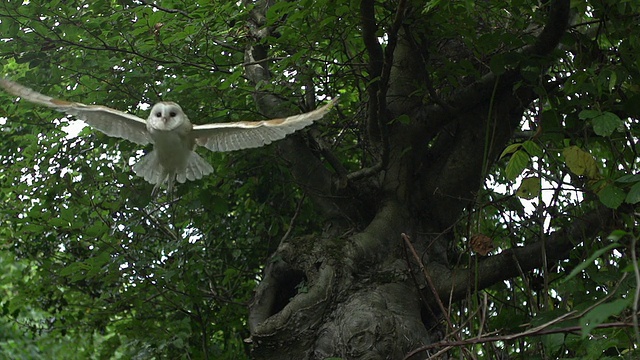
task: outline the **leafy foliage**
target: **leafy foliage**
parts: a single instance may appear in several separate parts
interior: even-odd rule
[[[231,154],[202,153],[215,166],[215,175],[180,187],[175,201],[151,201],[151,186],[131,174],[131,160],[142,156],[132,144],[83,129],[76,137],[64,131],[68,119],[0,93],[0,198],[1,243],[0,264],[0,351],[11,359],[86,358],[197,358],[236,359],[248,357],[247,304],[266,264],[282,238],[320,231],[323,223],[272,147]],[[206,1],[120,2],[4,1],[0,7],[0,64],[3,74],[49,95],[126,110],[142,115],[146,106],[162,99],[180,103],[195,123],[266,117],[255,110],[253,95],[264,91],[289,100],[288,108],[273,110],[294,112],[313,105],[311,100],[340,95],[339,121],[327,121],[316,128],[349,172],[375,163],[364,124],[371,68],[362,38],[358,3],[319,1],[276,2],[267,11],[266,25],[276,30],[259,44],[251,36],[246,24],[254,3]],[[541,74],[539,59],[524,57],[519,50],[535,41],[528,27],[538,28],[544,20],[528,1],[431,1],[413,8],[430,21],[411,25],[416,34],[426,33],[442,42],[459,41],[462,55],[437,52],[441,43],[422,43],[430,65],[430,86],[406,81],[427,101],[447,96],[489,71],[501,76],[520,66],[531,81],[542,78],[562,84],[551,93],[542,80],[535,90],[540,97],[521,122],[521,136],[503,150],[497,166],[487,168],[485,185],[457,227],[449,250],[459,264],[476,267],[465,240],[482,233],[498,251],[542,240],[600,203],[614,210],[640,202],[637,140],[640,136],[640,35],[637,24],[640,6],[634,2],[574,1],[577,18],[555,55],[560,59],[550,73]],[[527,336],[524,341],[512,340],[468,346],[460,354],[531,356],[537,358],[598,358],[637,355],[629,327],[601,327],[612,322],[631,323],[638,262],[632,256],[639,236],[636,217],[620,215],[620,235],[578,244],[569,259],[497,284],[449,307],[450,320],[469,338],[488,332],[515,333],[522,324],[560,328],[579,326],[580,330]],[[245,76],[245,49],[249,44],[268,48],[271,82],[252,84]],[[393,23],[394,2],[376,7],[375,18],[383,25]],[[388,45],[388,27],[381,26],[376,36],[383,45]],[[395,119],[401,125],[412,121],[406,114]]]

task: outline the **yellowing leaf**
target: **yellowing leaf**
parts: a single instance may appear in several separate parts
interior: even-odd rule
[[[598,177],[599,171],[596,162],[592,155],[576,146],[571,146],[563,149],[563,156],[565,157],[565,161],[571,172],[579,176],[584,175],[588,178],[592,179]]]
[[[540,194],[541,188],[541,181],[539,177],[526,177],[522,182],[516,193],[517,196],[524,199],[530,200],[536,197]]]

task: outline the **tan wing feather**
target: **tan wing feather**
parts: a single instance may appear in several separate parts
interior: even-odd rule
[[[87,105],[75,102],[70,102],[53,98],[37,92],[31,89],[9,80],[0,78],[0,86],[8,92],[25,100],[41,105],[43,105],[74,116],[96,129],[110,136],[122,138],[138,144],[144,145],[152,142],[151,138],[148,133],[145,120],[134,115],[106,107],[97,105]]]
[[[193,135],[198,145],[203,146],[213,151],[231,151],[262,146],[283,138],[287,135],[303,128],[322,118],[332,107],[338,101],[334,98],[331,102],[313,111],[289,117],[270,120],[250,122],[246,121],[230,123],[220,123],[201,125],[195,125],[193,128]]]

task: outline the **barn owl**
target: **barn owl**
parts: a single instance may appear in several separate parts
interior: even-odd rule
[[[171,102],[160,102],[154,105],[146,121],[134,115],[99,105],[89,105],[52,98],[9,80],[0,78],[0,86],[8,92],[25,100],[52,108],[76,117],[96,129],[110,136],[126,139],[140,145],[153,144],[154,149],[133,166],[133,171],[151,184],[155,184],[152,194],[156,194],[160,186],[166,183],[170,195],[175,181],[183,183],[187,180],[196,180],[213,172],[213,167],[195,152],[196,145],[203,146],[212,151],[231,151],[249,148],[261,147],[303,128],[324,116],[335,103],[336,99],[314,111],[289,117],[262,121],[247,121],[227,123],[214,123],[203,125],[193,125],[178,104]]]

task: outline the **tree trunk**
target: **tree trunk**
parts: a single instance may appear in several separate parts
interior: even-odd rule
[[[447,257],[455,236],[451,230],[466,208],[473,204],[474,195],[483,182],[483,176],[513,135],[525,110],[537,96],[516,65],[499,76],[490,72],[443,97],[433,89],[426,69],[429,55],[424,53],[424,44],[429,42],[428,24],[420,23],[420,18],[407,19],[406,2],[399,1],[395,19],[385,30],[389,38],[384,48],[379,44],[374,2],[364,0],[360,5],[362,37],[369,56],[369,76],[373,80],[368,90],[367,136],[378,161],[369,168],[347,175],[331,173],[300,138],[292,137],[280,143],[280,153],[289,164],[294,177],[312,200],[328,224],[326,234],[284,240],[265,268],[264,278],[257,288],[250,310],[249,325],[252,333],[253,355],[256,359],[322,359],[330,357],[349,359],[400,359],[413,350],[441,339],[444,332],[440,320],[446,305],[441,299],[457,300],[474,291],[517,274],[505,271],[519,255],[524,271],[541,265],[541,244],[535,244],[477,261],[483,273],[464,268],[453,269],[456,263]],[[523,55],[540,58],[540,66],[548,66],[552,59],[549,55],[559,42],[568,21],[569,0],[551,1],[547,14],[548,20],[534,44],[522,50]],[[550,240],[545,246],[572,247],[571,237],[578,242],[593,233],[594,228],[610,221],[611,217],[595,213],[559,233],[556,241]],[[265,45],[251,45],[246,52],[246,74],[255,84],[269,81]],[[271,30],[265,27],[264,16],[268,3],[258,3],[248,24],[255,38],[264,39]],[[441,54],[462,59],[471,58],[472,53],[455,40],[442,44]],[[255,98],[259,108],[267,114],[282,102],[270,93],[257,93]],[[416,90],[420,87],[429,89],[430,102],[425,104],[425,95]],[[427,358],[427,353],[417,353],[413,359]],[[401,116],[409,117],[409,121],[391,121]],[[276,112],[269,115],[280,116],[288,114]]]
[[[326,238],[308,237],[293,240],[281,245],[265,272],[265,278],[257,290],[251,309],[250,323],[256,358],[273,359],[323,359],[329,357],[341,357],[347,359],[399,359],[412,349],[431,342],[434,325],[425,314],[418,292],[403,257],[400,234],[410,218],[403,216],[406,212],[396,203],[390,202],[382,207],[367,229],[352,236]]]

